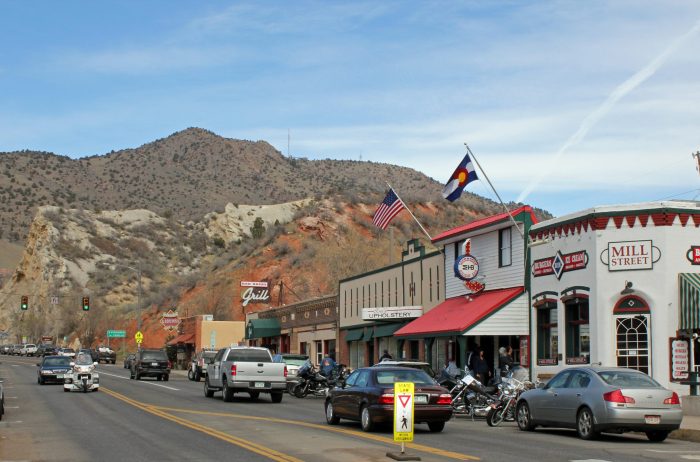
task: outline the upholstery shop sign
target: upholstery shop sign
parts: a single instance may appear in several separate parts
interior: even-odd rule
[[[588,253],[584,250],[566,254],[562,254],[559,250],[555,256],[536,260],[532,263],[532,273],[534,277],[546,276],[553,274],[560,280],[563,273],[586,268],[588,261]]]
[[[688,340],[682,339],[671,339],[671,380],[676,381],[683,380],[687,380],[689,376],[690,362],[689,347]]]
[[[242,304],[243,308],[249,304],[247,303],[268,303],[271,299],[269,291],[269,283],[266,281],[252,282],[254,281],[241,281],[241,287],[247,287],[241,294]]]

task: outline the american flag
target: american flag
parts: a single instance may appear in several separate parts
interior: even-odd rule
[[[383,230],[388,226],[391,220],[405,208],[405,206],[392,189],[389,189],[388,193],[376,211],[373,218],[373,223]]]

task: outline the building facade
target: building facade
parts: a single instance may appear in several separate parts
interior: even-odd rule
[[[531,255],[531,309],[534,376],[546,379],[566,367],[581,364],[598,364],[633,368],[645,372],[662,384],[678,391],[687,390],[678,383],[688,379],[688,371],[691,366],[692,334],[700,328],[698,302],[700,291],[700,208],[697,202],[672,201],[616,206],[597,207],[537,224],[529,231]]]

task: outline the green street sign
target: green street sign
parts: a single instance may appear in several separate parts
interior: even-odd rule
[[[107,333],[107,337],[110,338],[125,338],[126,336],[126,331],[124,330],[108,330]]]

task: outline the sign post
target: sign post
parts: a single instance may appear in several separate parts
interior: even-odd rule
[[[387,457],[397,460],[416,460],[421,461],[420,457],[405,454],[405,442],[412,442],[414,431],[414,384],[410,382],[398,382],[394,384],[394,416],[393,429],[394,441],[401,443],[401,453],[397,453],[387,452]]]

